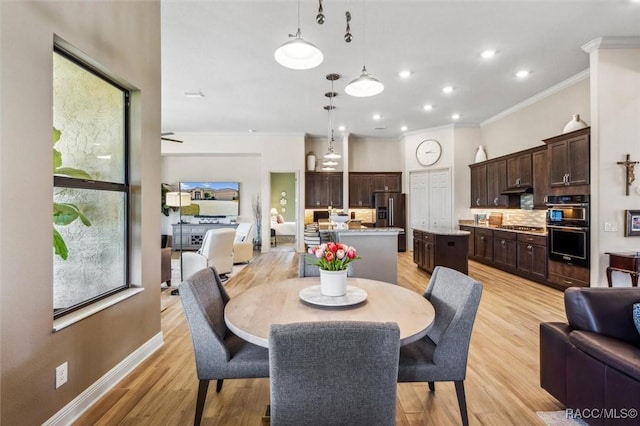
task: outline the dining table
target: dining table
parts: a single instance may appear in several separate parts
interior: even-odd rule
[[[320,277],[303,277],[265,283],[248,289],[230,299],[225,308],[224,315],[226,325],[236,335],[249,342],[267,348],[271,324],[285,324],[305,322],[344,321],[393,322],[398,324],[400,331],[400,344],[404,345],[418,340],[426,335],[428,328],[434,319],[435,311],[431,303],[423,296],[411,290],[394,284],[370,279],[350,277],[347,280],[347,295],[334,297],[324,296],[320,293]]]

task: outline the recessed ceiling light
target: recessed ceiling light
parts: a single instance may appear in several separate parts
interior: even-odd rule
[[[451,118],[454,120],[459,120],[460,118],[460,114],[456,113],[452,114]]]
[[[97,155],[96,158],[100,159],[107,160],[111,159],[111,155]]]
[[[530,71],[526,70],[521,70],[517,72],[516,73],[516,77],[521,78],[525,78],[529,76],[530,75]]]
[[[399,72],[399,76],[404,79],[405,79],[409,78],[412,74],[412,72],[408,70],[403,70]]]
[[[481,53],[481,57],[484,59],[489,59],[495,56],[496,52],[496,51],[492,49],[487,49],[489,50],[486,50]]]
[[[340,125],[338,128],[339,131],[345,131],[346,129],[347,128],[343,125]]]
[[[424,110],[427,111],[431,111],[433,108],[434,107],[430,104],[425,104],[423,107]]]
[[[375,120],[380,120],[382,116],[379,114],[374,114],[372,118]]]
[[[402,126],[400,130],[404,132],[405,130],[406,132],[408,128],[406,127],[408,126]]]
[[[444,88],[443,86],[442,92],[448,94],[453,92],[454,90],[455,89],[451,86],[445,86]]]
[[[202,92],[198,91],[196,92],[184,92],[184,95],[189,98],[204,98],[205,95]]]
[[[248,132],[250,133],[254,133],[257,131],[254,129],[249,129]]]

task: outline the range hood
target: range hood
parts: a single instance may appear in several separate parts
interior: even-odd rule
[[[501,192],[501,195],[512,195],[529,194],[533,193],[533,189],[532,186],[522,186],[518,187],[514,187],[508,188]]]

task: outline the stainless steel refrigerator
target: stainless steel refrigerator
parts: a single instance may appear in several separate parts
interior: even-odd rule
[[[373,192],[372,199],[376,217],[375,227],[393,227],[402,228],[402,232],[398,236],[398,251],[402,252],[406,251],[406,221],[405,198],[405,194],[397,192]]]

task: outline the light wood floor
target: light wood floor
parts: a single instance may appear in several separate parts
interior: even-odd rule
[[[485,285],[472,337],[465,385],[471,425],[543,425],[535,411],[554,411],[564,408],[539,386],[539,322],[544,321],[565,321],[561,292],[471,261],[469,274]],[[164,346],[121,382],[78,420],[76,424],[129,425],[187,425],[193,423],[197,385],[191,339],[179,298],[164,291],[163,296],[162,329],[165,341]],[[269,379],[248,380],[226,380],[221,393],[215,394],[215,383],[211,384],[206,403],[203,425],[259,425],[269,400]],[[398,425],[458,425],[460,420],[454,386],[450,383],[436,383],[436,393],[429,392],[425,383],[398,384],[396,420]],[[297,253],[277,252],[256,257],[251,264],[229,280],[226,285],[231,297],[250,287],[264,282],[292,277],[297,274]],[[414,266],[410,252],[399,254],[399,284],[422,294],[430,276]]]

